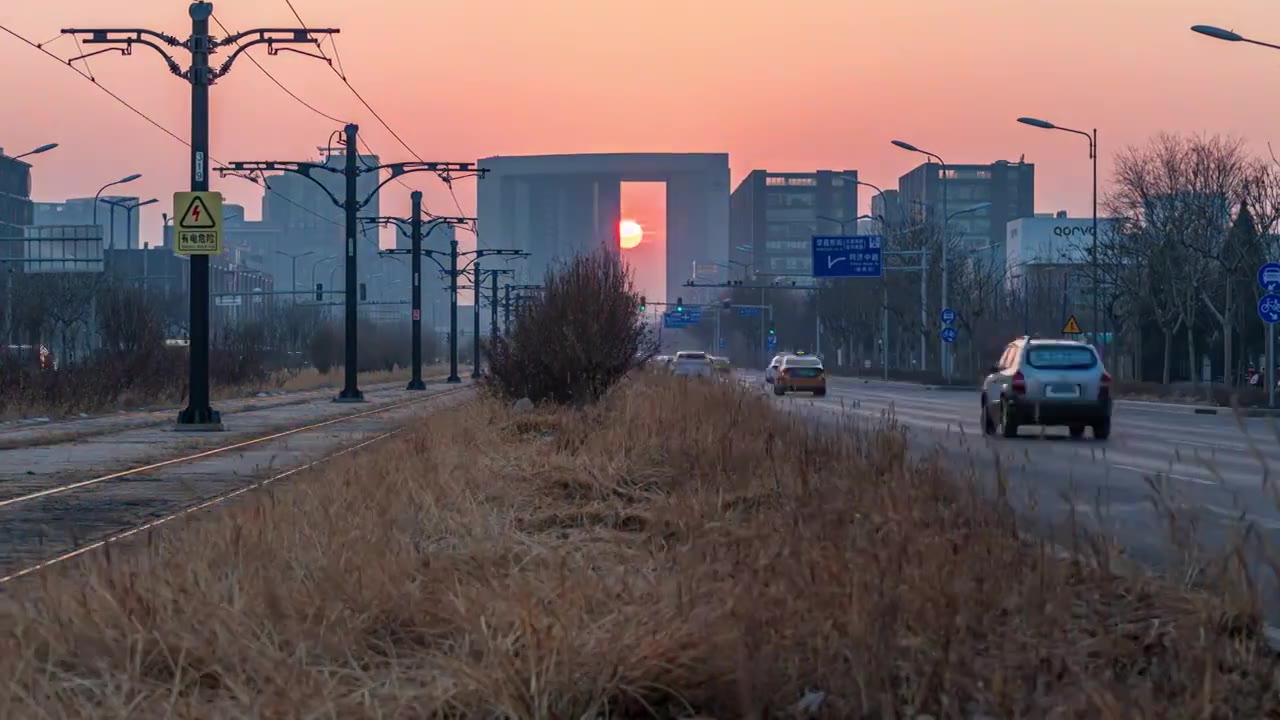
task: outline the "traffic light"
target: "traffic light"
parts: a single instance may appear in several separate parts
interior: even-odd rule
[[[366,300],[367,294],[367,287],[365,283],[359,283],[359,299],[362,303]]]
[[[775,335],[775,330],[773,325],[772,322],[769,326],[768,330],[768,334],[771,336]]]
[[[639,308],[642,312],[646,310],[647,303],[645,296],[642,295],[640,298]]]
[[[721,303],[722,309],[726,310],[731,309],[732,305],[732,300],[729,298],[722,298]]]
[[[683,306],[683,302],[682,297],[677,298],[676,312],[684,312]]]
[[[315,298],[317,302],[323,302],[323,283],[317,283],[315,291]]]

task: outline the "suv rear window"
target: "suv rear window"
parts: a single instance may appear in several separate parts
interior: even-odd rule
[[[682,352],[677,354],[676,359],[679,360],[706,360],[707,358],[706,354],[699,352]]]
[[[821,367],[822,365],[821,360],[816,358],[800,357],[786,359],[784,363],[787,367]]]
[[[1032,367],[1040,369],[1089,369],[1095,367],[1097,363],[1096,355],[1090,348],[1072,345],[1038,345],[1031,348],[1027,351],[1026,358],[1027,363]]]

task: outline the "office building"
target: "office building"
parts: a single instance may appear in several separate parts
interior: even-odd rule
[[[1064,212],[1039,215],[1011,220],[1006,226],[1005,259],[1006,285],[1012,289],[1024,288],[1026,282],[1055,277],[1060,284],[1062,274],[1087,262],[1093,238],[1093,218],[1071,218]],[[1098,218],[1098,231],[1104,238],[1114,225],[1114,220]]]
[[[905,222],[906,216],[901,205],[899,191],[894,189],[885,189],[882,194],[873,192],[871,196],[871,214],[878,222],[882,219],[891,225],[899,225]]]
[[[696,296],[682,287],[695,263],[718,266],[726,264],[729,241],[728,155],[723,153],[636,153],[632,154],[579,154],[482,158],[477,164],[490,171],[478,183],[478,230],[481,242],[527,251],[531,257],[514,264],[517,284],[540,283],[548,269],[573,256],[602,248],[620,252],[621,182],[663,182],[666,186],[666,255],[665,280],[667,299]]]
[[[786,173],[752,170],[730,195],[731,259],[734,265],[750,268],[750,272],[764,279],[772,277],[787,278],[801,284],[812,284],[812,237],[816,235],[834,235],[855,231],[858,205],[857,170]]]
[[[23,161],[7,156],[0,149],[0,259],[18,257],[23,253],[24,226],[32,224],[33,208],[30,198],[31,186],[31,166]],[[0,262],[0,271],[7,275],[15,270],[11,263]]]
[[[265,183],[268,189],[263,196],[261,225],[244,222],[245,230],[261,234],[245,237],[259,244],[253,248],[263,256],[261,269],[275,276],[277,288],[287,289],[292,281],[294,256],[298,257],[297,274],[299,286],[311,275],[313,265],[332,255],[338,256],[317,268],[317,282],[332,283],[318,278],[333,273],[333,268],[342,266],[345,258],[345,211],[333,202],[345,199],[345,147],[320,148],[323,157],[317,161],[335,170],[313,172],[315,180],[290,172],[266,176]],[[362,228],[357,235],[356,254],[359,282],[367,283],[380,272],[378,236],[377,227]],[[357,184],[357,199],[370,201],[360,210],[360,217],[380,216],[379,172],[360,175]],[[364,167],[378,166],[381,161],[377,155],[360,155],[359,164]],[[333,279],[340,284],[342,271],[338,270]],[[260,232],[273,229],[274,233]]]
[[[1034,163],[999,161],[984,165],[948,165],[944,171],[943,166],[932,162],[922,164],[900,178],[898,200],[906,217],[942,224],[951,216],[946,228],[953,245],[974,252],[986,252],[997,258],[1005,255],[1006,228],[1010,221],[1034,216]],[[969,213],[956,213],[983,203],[990,203],[989,207]]]

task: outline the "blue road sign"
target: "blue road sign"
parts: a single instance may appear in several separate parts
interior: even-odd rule
[[[1269,324],[1274,324],[1280,322],[1280,295],[1269,293],[1259,299],[1258,308],[1258,313],[1260,318],[1265,322]]]
[[[953,323],[957,320],[958,316],[954,309],[948,307],[941,310],[941,320],[943,324],[949,325]]]
[[[941,337],[944,342],[949,343],[953,343],[957,340],[958,332],[954,327],[944,327],[941,332]]]
[[[750,307],[742,307],[738,309],[738,315],[741,317],[756,317],[760,316],[762,312],[760,308]]]
[[[700,324],[701,320],[701,311],[695,312],[687,307],[684,312],[668,311],[663,314],[663,328],[676,329],[686,328],[691,326]]]
[[[767,344],[768,350],[772,352],[776,349],[776,335],[769,335],[767,338]]]
[[[858,236],[813,236],[812,241],[812,272],[814,278],[831,277],[846,277],[879,278],[883,275],[882,254],[882,237],[873,235],[862,235]]]
[[[1257,281],[1261,288],[1269,292],[1274,292],[1280,289],[1280,263],[1266,263],[1259,268],[1257,276]]]
[[[719,340],[719,350],[724,351],[727,346],[727,339],[722,335]]]

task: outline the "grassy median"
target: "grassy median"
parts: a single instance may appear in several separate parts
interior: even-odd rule
[[[551,718],[815,715],[826,717],[1262,717],[1277,711],[1277,665],[1251,616],[1220,601],[1141,579],[1124,579],[1024,540],[1009,509],[981,499],[968,480],[908,458],[902,433],[893,427],[816,435],[806,421],[782,415],[767,398],[725,385],[643,376],[624,383],[596,407],[515,412],[506,404],[487,400],[439,415],[373,451],[362,452],[130,547],[99,554],[20,588],[0,618],[0,675],[10,683],[0,699],[2,717],[462,717]]]

